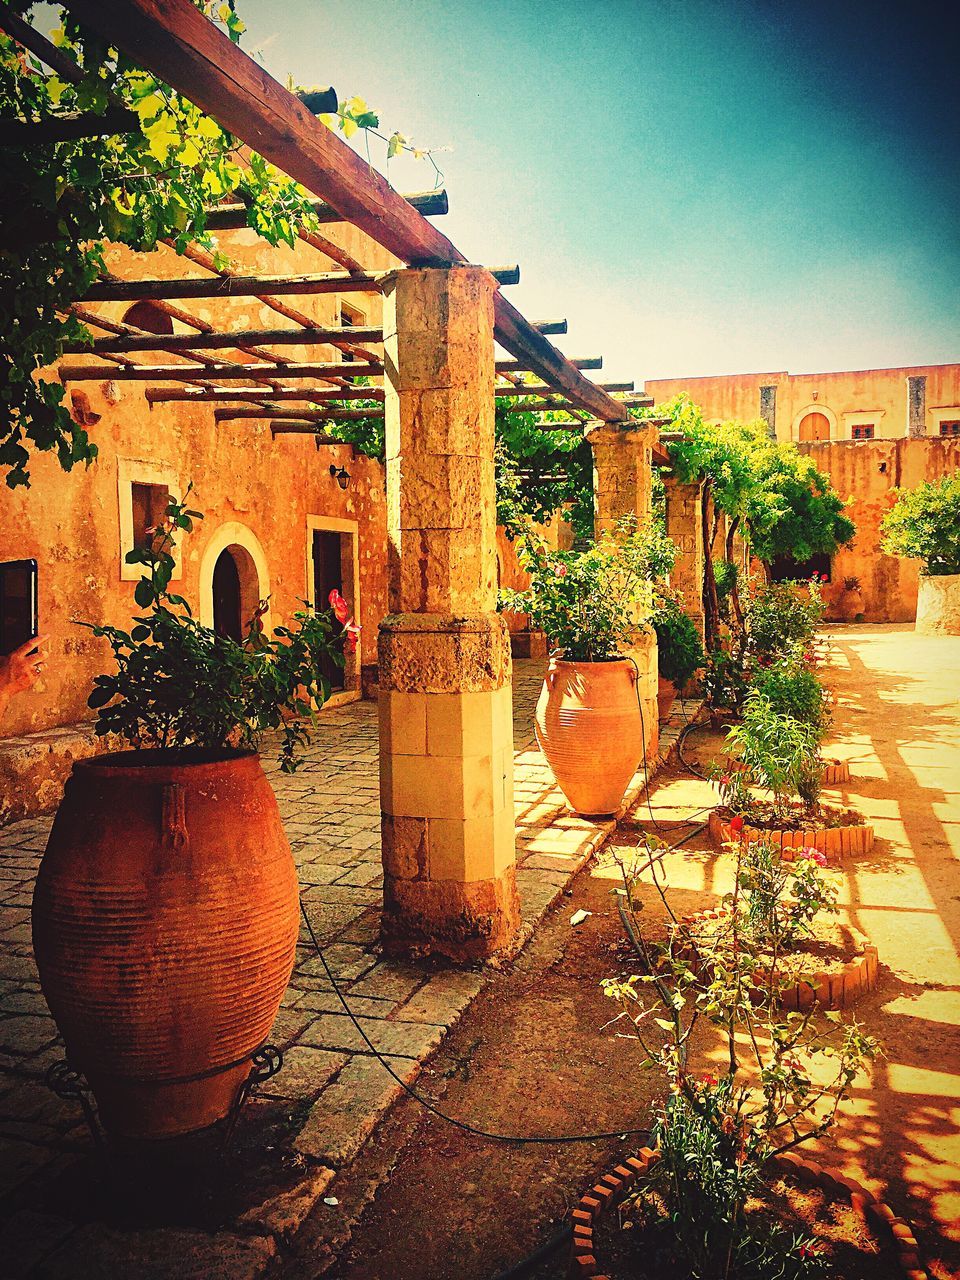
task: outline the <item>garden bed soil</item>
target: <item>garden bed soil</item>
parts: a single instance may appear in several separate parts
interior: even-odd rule
[[[709,824],[710,835],[717,847],[742,839],[752,843],[765,839],[781,850],[788,859],[794,849],[813,848],[823,853],[832,864],[838,864],[845,856],[869,852],[874,844],[874,828],[866,823],[861,815],[852,810],[820,806],[815,816],[796,808],[780,816],[774,816],[770,802],[759,801],[754,805],[739,834],[731,831],[730,823],[735,815],[727,806],[718,806],[710,813]]]
[[[791,951],[782,951],[777,958],[778,971],[785,984],[780,997],[783,1008],[806,1010],[816,1001],[824,1008],[837,1009],[849,1006],[861,995],[875,987],[879,973],[878,951],[860,930],[834,916],[823,914],[811,925],[812,932]],[[729,921],[729,913],[721,908],[685,917],[684,922],[691,930],[695,947],[701,938],[706,942]],[[765,986],[765,979],[761,971],[756,979]],[[768,960],[772,962],[772,953],[767,953]]]
[[[825,1259],[830,1280],[893,1280],[906,1274],[892,1233],[873,1224],[847,1200],[827,1194],[820,1185],[802,1185],[793,1175],[785,1175],[773,1181],[762,1196],[748,1203],[746,1212],[759,1223],[778,1223],[793,1233],[813,1238],[817,1252]],[[683,1280],[684,1274],[665,1247],[658,1250],[652,1234],[633,1225],[636,1215],[628,1201],[615,1210],[601,1215],[595,1222],[593,1240],[598,1275],[611,1280]],[[571,1266],[570,1277],[589,1274]]]

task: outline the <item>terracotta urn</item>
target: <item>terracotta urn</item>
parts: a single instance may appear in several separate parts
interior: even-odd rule
[[[574,662],[552,657],[536,709],[536,738],[572,811],[583,814],[609,815],[619,810],[626,788],[644,756],[643,724],[637,694],[636,667],[626,658],[600,662]]]
[[[658,718],[661,723],[669,719],[670,713],[678,695],[677,685],[661,676],[658,679],[658,693],[657,697],[658,707]]]
[[[69,1061],[90,1083],[105,1130],[119,1137],[164,1138],[204,1128],[227,1115],[250,1070],[251,1055],[267,1038],[292,971],[299,924],[297,874],[272,790],[255,753],[140,750],[101,756],[75,763],[39,871],[33,906],[33,941],[43,991],[64,1040]]]
[[[864,603],[861,589],[857,588],[845,588],[838,597],[835,606],[835,612],[838,619],[844,622],[851,622],[864,613]]]

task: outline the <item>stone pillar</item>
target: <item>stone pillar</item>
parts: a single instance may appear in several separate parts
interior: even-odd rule
[[[700,504],[701,483],[680,483],[673,475],[663,474],[666,496],[666,524],[668,534],[677,545],[679,552],[671,577],[671,585],[682,594],[684,611],[693,619],[702,640],[704,633],[703,584],[704,562]]]
[[[631,420],[618,423],[604,423],[589,429],[585,434],[592,448],[594,467],[595,539],[615,534],[618,522],[627,516],[635,516],[641,524],[650,520],[652,509],[652,450],[658,439],[656,426]],[[639,675],[639,695],[643,718],[645,753],[648,762],[656,756],[659,740],[657,695],[658,685],[658,664],[656,634],[648,624],[639,628],[634,642],[626,654],[636,663]]]
[[[907,437],[912,438],[920,438],[926,435],[926,375],[907,376]]]
[[[494,475],[494,399],[493,278],[481,267],[402,269],[391,276],[384,288],[384,356],[387,379],[385,412],[390,613],[381,623],[379,637],[380,780],[384,877],[382,940],[389,953],[438,954],[465,961],[484,957],[511,940],[520,922],[515,876],[511,662],[507,623],[496,611],[496,505]]]

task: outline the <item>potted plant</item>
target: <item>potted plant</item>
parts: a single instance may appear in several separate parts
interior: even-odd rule
[[[353,641],[328,612],[296,614],[296,627],[263,634],[261,605],[242,644],[220,637],[193,618],[186,600],[169,592],[175,535],[189,532],[199,515],[174,500],[150,547],[130,552],[127,561],[144,566],[134,597],[142,612],[128,632],[106,624],[91,628],[111,646],[117,671],[97,678],[88,704],[98,712],[97,733],[119,735],[132,749],[75,763],[39,871],[33,905],[33,939],[43,992],[63,1037],[70,1063],[89,1080],[106,1130],[122,1137],[157,1138],[201,1129],[227,1115],[249,1073],[251,1057],[270,1031],[291,972],[298,933],[298,880],[273,793],[256,750],[266,730],[282,731],[281,770],[293,771],[311,719],[330,692],[320,662]],[[336,599],[337,621],[346,622],[345,602]]]
[[[855,576],[844,577],[842,591],[839,595],[835,604],[835,612],[839,621],[850,622],[862,617],[864,610],[864,602],[859,578]]]
[[[954,474],[934,483],[924,483],[912,490],[898,490],[895,504],[881,522],[881,548],[889,554],[915,559],[921,563],[917,606],[916,631],[923,634],[960,634],[960,474]]]
[[[640,973],[604,982],[605,992],[619,1004],[618,1035],[632,1034],[641,1050],[643,1066],[663,1077],[665,1099],[654,1111],[651,1147],[621,1165],[580,1202],[586,1212],[576,1215],[574,1250],[589,1248],[592,1261],[609,1276],[662,1275],[714,1280],[758,1280],[767,1275],[794,1278],[823,1273],[822,1245],[809,1230],[798,1232],[790,1217],[798,1191],[784,1186],[780,1161],[790,1160],[801,1145],[826,1139],[862,1071],[881,1050],[855,1021],[815,1019],[810,1009],[785,1014],[781,1007],[782,977],[776,965],[759,962],[769,937],[761,945],[739,875],[727,905],[727,927],[699,935],[674,910],[656,861],[670,850],[665,842],[650,837],[631,866],[623,865],[625,914]],[[616,1267],[603,1255],[596,1222],[606,1204],[620,1198],[620,1221],[631,1227],[618,1238],[621,1260]],[[664,937],[653,936],[643,895],[652,880],[666,915]],[[820,908],[822,894],[814,889],[811,902],[801,904],[798,921],[808,921]],[[696,1063],[704,1032],[710,1056]],[[831,1178],[833,1192],[843,1189]]]
[[[649,616],[652,593],[651,580],[672,545],[660,531],[641,528],[628,521],[583,551],[551,551],[528,529],[522,536],[521,561],[531,580],[527,590],[501,592],[501,605],[530,615],[532,625],[546,633],[552,652],[536,712],[536,738],[571,808],[579,814],[612,814],[619,808],[626,788],[644,756],[646,727],[639,695],[637,662],[627,653]]]
[[[666,591],[658,591],[651,622],[657,635],[658,669],[658,705],[660,721],[666,720],[678,694],[705,662],[705,656],[698,632],[692,620],[683,610],[677,597]]]

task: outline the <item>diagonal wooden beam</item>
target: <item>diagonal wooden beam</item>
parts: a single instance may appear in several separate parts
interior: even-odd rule
[[[343,217],[404,262],[413,265],[451,265],[468,261],[457,247],[398,194],[383,177],[308,111],[300,101],[229,40],[188,0],[64,0],[67,9],[138,63],[177,89],[228,130],[333,207]],[[621,421],[627,412],[586,378],[499,293],[495,296],[495,334],[502,347],[575,405],[605,421]]]

